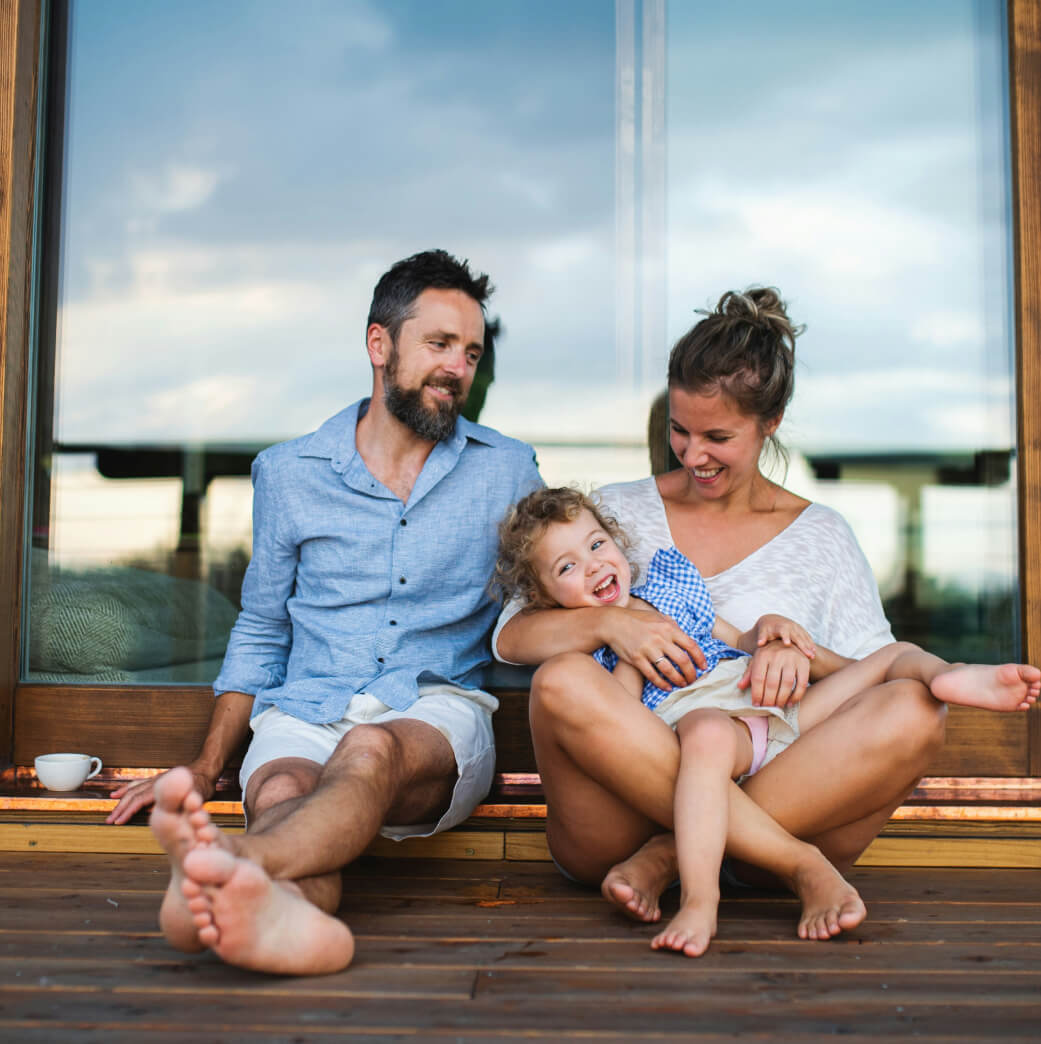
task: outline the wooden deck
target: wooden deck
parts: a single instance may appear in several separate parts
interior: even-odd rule
[[[207,955],[183,957],[170,949],[156,930],[156,913],[166,878],[165,861],[150,855],[0,853],[0,1040],[16,1042],[172,1042],[376,1040],[497,1041],[766,1039],[783,1042],[821,1038],[959,1041],[1038,1040],[1041,1035],[1041,881],[1038,870],[857,868],[851,876],[870,906],[869,920],[857,932],[825,944],[795,939],[795,901],[754,891],[724,898],[718,939],[707,956],[696,961],[650,951],[652,927],[629,923],[592,892],[569,884],[545,861],[365,858],[345,873],[346,896],[341,913],[358,937],[356,963],[344,973],[320,978],[288,979],[241,972]]]

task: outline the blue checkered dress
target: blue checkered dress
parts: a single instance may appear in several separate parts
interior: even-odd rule
[[[711,634],[716,618],[710,595],[699,570],[674,546],[656,551],[649,565],[645,581],[630,593],[650,604],[660,612],[672,618],[684,632],[697,641],[707,660],[706,669],[697,669],[697,678],[709,672],[722,660],[748,655],[731,647]],[[642,702],[651,709],[657,706],[671,693],[657,687],[653,682],[645,681],[642,693]],[[604,646],[593,653],[595,659],[610,671],[614,670],[619,658],[610,647]]]

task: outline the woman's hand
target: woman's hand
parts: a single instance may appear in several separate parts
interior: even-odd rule
[[[646,611],[627,608],[616,608],[605,614],[602,638],[621,659],[633,665],[645,678],[666,691],[692,683],[696,677],[696,668],[704,669],[706,661],[700,646],[671,619],[652,609]]]
[[[800,702],[805,692],[809,679],[809,658],[795,646],[786,644],[779,638],[756,650],[738,686],[742,689],[748,688],[754,705],[783,707]]]
[[[110,793],[110,797],[119,799],[117,804],[104,821],[109,824],[124,824],[138,811],[155,803],[154,791],[155,783],[166,774],[165,772],[153,777],[122,784]],[[216,790],[216,780],[189,765],[189,769],[192,773],[194,786],[205,801],[212,797]]]
[[[759,619],[754,627],[757,647],[762,647],[775,640],[779,640],[786,646],[794,645],[807,657],[812,660],[816,654],[816,647],[809,633],[799,624],[778,614],[766,614]]]

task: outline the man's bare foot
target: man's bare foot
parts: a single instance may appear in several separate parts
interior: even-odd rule
[[[661,919],[659,900],[662,893],[677,877],[678,870],[674,836],[670,833],[654,835],[631,857],[613,867],[606,875],[601,886],[602,896],[633,920],[654,924]]]
[[[1041,696],[1041,670],[1033,666],[1021,664],[1004,664],[999,666],[977,665],[957,665],[934,678],[930,687],[932,694],[943,702],[997,711],[1011,712],[1028,710]]]
[[[844,931],[852,930],[864,920],[867,914],[866,908],[858,893],[817,849],[807,846],[810,850],[807,860],[797,867],[789,882],[803,905],[797,931],[799,938],[810,940],[826,940]]]
[[[347,967],[354,955],[354,940],[345,923],[324,913],[305,899],[296,884],[272,880],[259,865],[216,846],[197,846],[184,857],[183,895],[191,909],[199,943],[212,949],[226,962],[240,967],[277,974],[314,975],[331,973]]]
[[[708,949],[710,941],[716,934],[719,897],[717,892],[713,897],[700,897],[696,900],[683,902],[680,909],[670,922],[651,942],[652,949],[669,949],[693,958],[700,956]]]
[[[160,777],[155,784],[155,802],[150,818],[151,829],[170,859],[171,878],[160,909],[159,922],[165,937],[172,946],[185,952],[197,952],[205,948],[199,940],[193,916],[182,891],[184,858],[196,845],[214,843],[218,832],[203,807],[203,799],[194,789],[192,776],[188,769],[179,766]]]

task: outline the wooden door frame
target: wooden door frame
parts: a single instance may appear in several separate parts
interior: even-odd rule
[[[14,698],[18,675],[21,634],[21,604],[26,478],[26,423],[30,376],[30,346],[36,152],[38,78],[42,0],[0,0],[0,324],[0,558],[0,759],[9,760],[12,749]]]
[[[1041,178],[1041,5],[1035,0],[1009,0],[1011,153],[1012,157],[1017,415],[1019,534],[1021,597],[1020,603],[1023,650],[1030,663],[1041,662],[1041,409],[1041,290]],[[1030,711],[1029,738],[1029,773],[1041,777],[1041,707]]]
[[[155,716],[175,698],[193,733],[206,718],[210,701],[206,689],[151,690],[71,686],[21,687],[18,682],[25,505],[28,398],[30,394],[30,341],[32,300],[33,224],[41,24],[46,0],[0,0],[0,322],[0,568],[0,765],[24,762],[40,723],[30,709],[34,702],[67,719],[111,731],[112,716],[98,713],[99,701],[111,710],[111,698],[134,696],[125,714],[153,736],[150,759],[184,745],[186,739],[169,717]],[[1022,638],[1026,658],[1041,662],[1041,413],[1035,405],[1041,400],[1041,131],[1041,7],[1036,0],[1009,0],[1011,148],[1013,207],[1020,565]],[[1028,758],[1030,775],[1041,776],[1041,709],[1030,716]],[[32,698],[18,701],[19,689]]]

